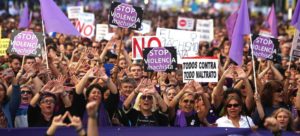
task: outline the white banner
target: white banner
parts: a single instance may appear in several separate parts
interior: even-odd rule
[[[211,19],[206,20],[202,19],[197,19],[196,30],[197,31],[201,33],[200,38],[201,41],[206,41],[211,42],[214,38],[214,27],[213,20]]]
[[[218,60],[217,58],[207,57],[202,57],[204,58],[198,57],[191,58],[193,57],[189,58],[186,58],[182,59],[183,63],[182,68],[183,66],[183,82],[186,83],[190,80],[194,80],[197,82],[218,82]]]
[[[77,19],[79,15],[79,14],[84,12],[83,6],[68,6],[67,9],[68,18],[71,19]]]
[[[182,62],[181,58],[184,57],[191,57],[198,56],[199,44],[201,32],[180,30],[175,29],[157,28],[156,32],[156,36],[160,38],[161,39],[161,43],[163,46],[164,47],[175,47],[177,50],[177,59],[179,64],[182,64]]]
[[[177,29],[188,30],[193,30],[194,29],[194,25],[195,19],[192,18],[178,17],[177,24]]]
[[[143,59],[143,50],[144,48],[155,47],[163,47],[161,43],[161,42],[160,38],[159,38],[155,36],[133,36],[132,39],[132,59]]]
[[[96,39],[95,40],[99,42],[100,41],[103,39],[105,39],[105,37],[108,33],[109,31],[108,24],[97,24],[96,27],[96,38],[95,36]]]
[[[296,30],[293,40],[292,44],[291,53],[290,55],[294,56],[292,57],[296,57],[300,58],[300,34],[298,30],[296,28]]]

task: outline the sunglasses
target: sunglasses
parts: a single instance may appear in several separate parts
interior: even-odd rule
[[[145,99],[149,100],[153,100],[153,97],[149,95],[142,95],[141,98],[143,100],[147,100]]]
[[[238,104],[229,104],[225,107],[229,108],[234,107],[235,108],[241,106]]]
[[[55,104],[55,100],[51,99],[44,99],[46,100],[41,100],[41,103],[54,104]]]
[[[21,94],[32,94],[32,91],[21,91]]]
[[[189,100],[187,99],[182,101],[185,103],[195,104],[194,103],[196,102],[193,100]]]

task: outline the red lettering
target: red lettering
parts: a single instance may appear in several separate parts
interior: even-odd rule
[[[148,42],[148,47],[152,47],[151,46],[152,41],[156,41],[158,43],[158,47],[161,47],[161,43],[159,39],[157,38],[159,37],[151,37]]]
[[[144,47],[145,41],[143,37],[142,40],[142,45],[141,47],[136,38],[133,39],[133,40],[133,58],[136,58],[137,57],[137,53],[138,51],[140,55],[141,54],[142,57],[143,53],[142,55],[142,50]]]
[[[87,25],[84,29],[83,33],[84,33],[85,36],[90,36],[93,32],[93,27],[91,25]],[[90,28],[90,31],[88,31],[88,28]],[[87,33],[88,32],[90,33]]]

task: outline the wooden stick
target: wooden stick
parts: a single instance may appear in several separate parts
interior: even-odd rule
[[[43,19],[42,21],[42,25],[43,35],[44,36],[43,40],[44,44],[44,48],[46,55],[45,60],[46,58],[46,65],[48,70],[49,68],[48,59],[47,50],[45,37],[46,37],[44,23]],[[43,55],[43,54],[42,53],[42,55]]]
[[[256,77],[255,64],[254,57],[254,53],[252,43],[252,37],[251,36],[253,35],[250,35],[250,46],[251,50],[252,64],[253,71],[254,77],[253,77],[255,88],[255,92],[258,93],[257,86]]]

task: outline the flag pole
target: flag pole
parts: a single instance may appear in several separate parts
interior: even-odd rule
[[[48,58],[47,50],[46,45],[46,39],[45,41],[46,36],[45,31],[44,22],[42,18],[42,24],[43,36],[44,36],[43,40],[44,44],[44,48],[46,55],[45,60],[46,58],[46,63],[47,69],[49,69]],[[42,53],[42,55],[43,55],[43,54]]]
[[[252,36],[250,33],[250,42],[251,54],[252,62],[252,66],[254,77],[254,83],[255,89],[255,93],[258,93],[257,88],[256,76],[255,65],[254,54],[252,42]]]
[[[295,31],[292,43],[292,46],[290,50],[289,57],[289,64],[288,62],[289,66],[288,67],[288,71],[290,71],[291,63],[292,58],[293,46],[294,40],[297,40],[295,38],[297,37],[297,33],[299,36],[299,32],[297,28],[296,31]]]

